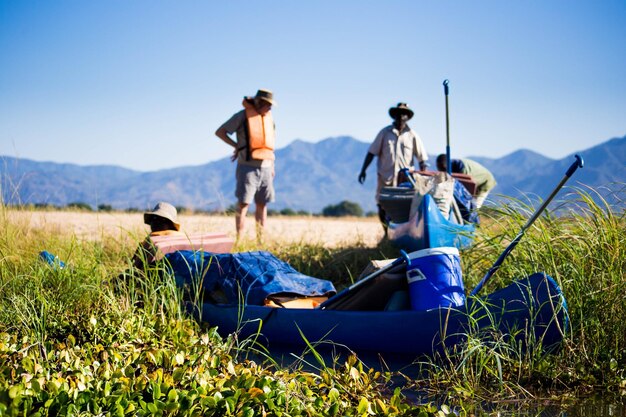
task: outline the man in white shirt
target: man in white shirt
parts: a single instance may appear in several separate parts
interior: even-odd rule
[[[413,117],[414,113],[406,103],[398,103],[398,105],[389,109],[389,114],[394,121],[391,125],[384,128],[379,132],[374,141],[370,146],[358,178],[359,182],[363,184],[366,177],[366,171],[375,156],[378,157],[377,164],[377,180],[376,199],[378,207],[379,216],[386,234],[387,225],[385,213],[379,203],[379,195],[383,186],[396,186],[398,175],[402,168],[413,168],[413,158],[417,159],[420,170],[425,170],[427,166],[428,155],[422,141],[416,132],[408,126],[407,122]]]

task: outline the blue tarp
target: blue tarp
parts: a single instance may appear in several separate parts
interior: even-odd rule
[[[479,224],[480,220],[473,198],[470,192],[462,185],[460,181],[455,180],[454,191],[453,190],[454,198],[459,208],[463,220],[470,222],[470,223]]]
[[[450,247],[465,248],[471,245],[475,228],[474,224],[461,225],[447,220],[441,213],[431,195],[426,194],[423,198],[418,210],[408,222],[402,223],[389,222],[388,234],[389,238],[394,245],[407,251],[415,251],[427,248],[442,247]]]
[[[165,255],[175,275],[177,286],[182,287],[187,285],[193,288],[200,282],[203,289],[210,292],[222,291],[228,303],[238,304],[242,296],[246,304],[262,305],[267,297],[274,294],[287,293],[305,296],[314,296],[331,295],[336,292],[333,284],[329,281],[305,275],[297,271],[287,263],[280,260],[270,253],[263,251],[222,254],[188,251],[179,251]]]

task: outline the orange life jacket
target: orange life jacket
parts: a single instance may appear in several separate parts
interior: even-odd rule
[[[246,124],[248,136],[247,153],[247,159],[264,160],[275,160],[274,151],[275,144],[274,123],[270,110],[264,115],[259,114],[256,110],[252,102],[248,101],[248,99],[244,99],[242,103],[244,107],[246,116]]]

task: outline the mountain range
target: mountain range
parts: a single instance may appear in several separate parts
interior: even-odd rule
[[[64,163],[40,162],[0,155],[0,184],[3,202],[10,205],[21,204],[44,204],[60,206],[78,202],[88,204],[94,208],[102,204],[118,209],[134,208],[144,210],[153,207],[157,201],[168,201],[177,206],[200,210],[222,210],[234,203],[235,165],[225,158],[197,166],[190,166],[147,172],[142,172],[109,165],[86,166]],[[357,178],[369,144],[346,136],[325,139],[315,143],[296,140],[287,146],[276,151],[276,201],[268,207],[278,210],[288,208],[318,213],[326,206],[346,200],[356,202],[367,211],[375,210],[374,195],[376,176],[375,162],[369,167],[365,184],[358,184]],[[544,198],[549,195],[574,160],[573,154],[559,160],[551,159],[530,150],[522,149],[500,158],[472,157],[493,172],[498,184],[490,195],[490,199],[534,195]],[[626,184],[626,135],[578,152],[585,159],[585,167],[577,172],[567,185],[581,187],[598,198],[605,198],[612,204],[622,207],[626,206],[624,197]],[[433,166],[436,155],[431,155],[430,161]]]

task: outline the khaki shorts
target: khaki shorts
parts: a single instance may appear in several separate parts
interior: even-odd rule
[[[266,204],[275,200],[275,193],[273,183],[273,174],[272,176],[273,167],[256,167],[238,164],[236,171],[236,189],[235,194],[239,203],[250,204],[254,200],[255,204]]]

